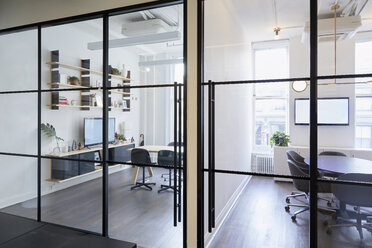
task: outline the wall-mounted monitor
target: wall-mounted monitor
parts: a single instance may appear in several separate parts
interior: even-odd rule
[[[87,146],[97,145],[102,143],[103,141],[102,131],[103,119],[101,118],[85,118],[84,121],[84,145]],[[108,129],[108,142],[111,143],[115,141],[115,118],[109,118]]]
[[[342,126],[349,125],[349,97],[340,97],[338,98],[318,98],[318,125],[338,125]],[[310,113],[310,106],[308,98],[300,98],[295,100],[294,105],[294,115],[295,125],[309,125]]]

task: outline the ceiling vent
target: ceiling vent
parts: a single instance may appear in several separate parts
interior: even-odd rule
[[[346,40],[352,38],[357,31],[362,25],[361,16],[346,16],[344,17],[340,17],[336,18],[336,26],[337,24],[336,33],[336,37],[337,41]],[[327,19],[318,19],[318,41],[321,42],[334,41],[334,18]],[[307,21],[302,36],[302,43],[310,43],[310,25]]]
[[[122,25],[122,34],[128,37],[140,36],[145,35],[162,33],[171,31],[173,30],[171,26],[170,26],[162,20],[160,19],[151,19],[147,20],[127,23],[126,23]]]

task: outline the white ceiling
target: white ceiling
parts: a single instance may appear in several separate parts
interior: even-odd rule
[[[277,26],[281,28],[280,37],[285,38],[301,35],[305,23],[309,20],[310,8],[310,0],[220,0],[215,0],[211,1],[206,1],[205,14],[205,47],[218,46],[223,46],[235,44],[248,43],[255,41],[273,40],[274,36],[273,29]],[[318,0],[318,18],[328,18],[333,16],[330,8],[335,2],[335,0]],[[361,13],[362,18],[372,18],[372,1],[369,1]],[[362,30],[372,30],[372,20],[364,20]],[[340,7],[340,13],[349,0],[337,0]],[[275,17],[274,2],[276,6],[276,19]]]

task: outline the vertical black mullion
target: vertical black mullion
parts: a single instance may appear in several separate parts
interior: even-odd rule
[[[187,248],[187,110],[187,53],[187,19],[187,1],[184,1],[183,12],[183,26],[184,24],[183,31],[183,53],[184,73],[183,78],[184,76],[183,97],[183,105],[184,109],[183,114],[183,140],[184,144],[183,149],[183,172],[184,170],[183,177],[183,248]]]
[[[204,87],[202,84],[204,81],[204,0],[199,0],[197,8],[197,81],[197,139],[197,166],[198,170],[197,177],[197,227],[197,247],[200,248],[204,247],[204,170],[203,172],[204,166]]]
[[[317,0],[311,0],[310,3],[310,247],[315,248],[317,247],[317,134],[317,68],[317,47],[318,43],[317,24],[317,13],[318,11]]]
[[[37,158],[37,221],[41,222],[41,58],[41,26],[39,25],[37,31],[38,29],[38,38],[37,36],[38,42],[38,52],[37,50],[38,56],[38,112],[37,116],[38,132],[37,143],[38,141],[37,153],[38,157]]]
[[[213,137],[212,130],[212,84],[210,80],[208,82],[208,232],[212,233],[213,205],[213,189],[212,182],[213,184],[212,165],[213,161],[212,154],[212,135]]]
[[[178,87],[178,157],[178,167],[181,168],[181,164],[182,144],[182,138],[181,134],[182,126],[182,100],[181,102],[182,96],[182,87],[180,84]],[[178,222],[181,222],[181,216],[182,218],[181,211],[182,210],[181,207],[182,198],[181,189],[181,171],[179,168],[178,181],[178,186],[179,188],[177,189],[178,193]]]
[[[103,17],[103,92],[102,90],[103,98],[103,131],[102,129],[103,135],[103,140],[102,155],[103,163],[102,168],[103,166],[102,179],[103,186],[102,201],[102,234],[104,237],[108,237],[108,166],[107,162],[108,158],[108,93],[107,89],[108,75],[108,67],[109,31],[109,18],[106,13]]]
[[[174,204],[173,210],[174,214],[174,226],[177,226],[177,189],[178,191],[177,184],[177,82],[174,82],[174,198],[173,196]]]
[[[211,191],[212,197],[211,195],[212,201],[212,228],[215,228],[215,86],[214,82],[211,81],[211,109],[211,137],[211,146],[210,144],[211,152],[211,172],[212,178],[211,187]]]

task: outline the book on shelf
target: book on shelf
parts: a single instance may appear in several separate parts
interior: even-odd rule
[[[59,99],[59,104],[62,105],[68,105],[68,101],[66,97],[60,96]]]

